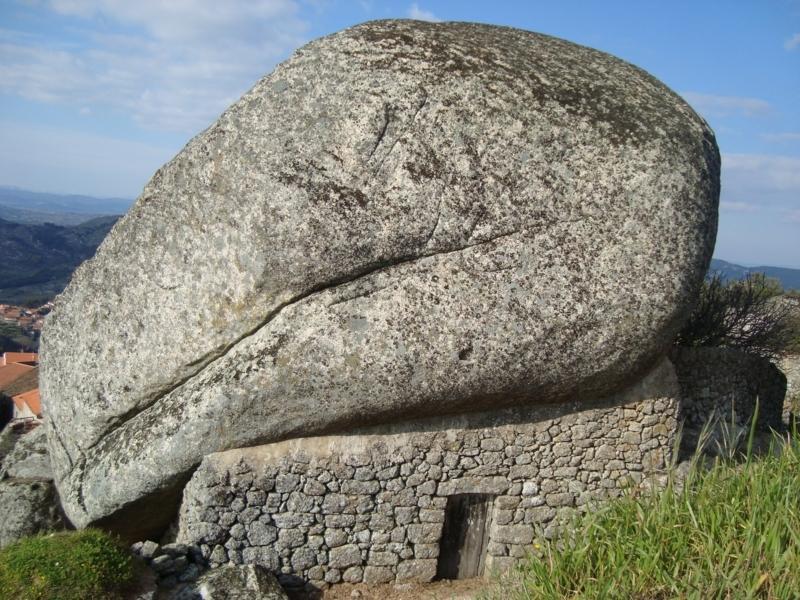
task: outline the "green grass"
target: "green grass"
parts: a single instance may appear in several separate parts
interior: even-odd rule
[[[58,533],[25,538],[0,550],[0,600],[75,600],[120,598],[122,592],[131,582],[134,576],[134,564],[129,551],[115,538],[99,530],[88,529],[83,531]]]
[[[667,488],[613,500],[577,518],[563,542],[539,542],[538,556],[533,555],[502,583],[503,591],[496,597],[522,599],[665,599],[669,598],[718,599],[800,599],[800,444],[797,439],[783,446],[783,451],[737,463],[718,459],[709,470],[694,466],[681,490],[672,481]]]

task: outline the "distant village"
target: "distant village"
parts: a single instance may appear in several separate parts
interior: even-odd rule
[[[29,308],[6,304],[0,304],[0,321],[14,325],[20,328],[22,333],[34,340],[38,341],[42,328],[45,316],[52,310],[53,305],[52,301],[36,308]]]
[[[38,354],[34,352],[17,352],[5,351],[0,356],[0,430],[9,423],[11,428],[20,432],[31,430],[41,423],[42,416],[38,379]],[[38,345],[45,316],[52,308],[52,302],[36,308],[28,308],[0,303],[0,323],[7,323],[19,328],[23,335]]]

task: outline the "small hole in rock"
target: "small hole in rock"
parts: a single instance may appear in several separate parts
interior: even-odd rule
[[[468,359],[471,355],[473,351],[473,349],[472,345],[469,345],[469,346],[461,350],[458,355],[459,359],[463,361]]]

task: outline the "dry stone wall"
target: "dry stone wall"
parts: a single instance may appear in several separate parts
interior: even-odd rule
[[[787,385],[786,376],[769,360],[730,348],[679,348],[673,352],[671,358],[677,373],[681,389],[681,418],[688,428],[701,429],[714,414],[730,423],[732,418],[738,426],[747,427],[752,419],[758,398],[758,414],[757,425],[760,430],[780,429],[783,421],[782,416]]]
[[[550,405],[424,421],[387,428],[364,430],[351,435],[304,438],[207,456],[185,489],[179,524],[179,542],[198,545],[210,565],[258,563],[281,575],[283,583],[321,585],[345,582],[429,581],[436,576],[448,500],[460,494],[485,494],[490,500],[484,565],[489,569],[504,569],[525,553],[538,531],[548,537],[556,534],[559,517],[602,497],[612,496],[662,470],[670,459],[676,432],[679,407],[677,377],[666,359],[639,384],[612,398],[592,403]]]

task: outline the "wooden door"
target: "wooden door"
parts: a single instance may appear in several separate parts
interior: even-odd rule
[[[485,494],[460,494],[448,497],[437,568],[437,579],[464,579],[483,575],[486,552],[488,542],[491,510],[493,505],[493,496]]]

